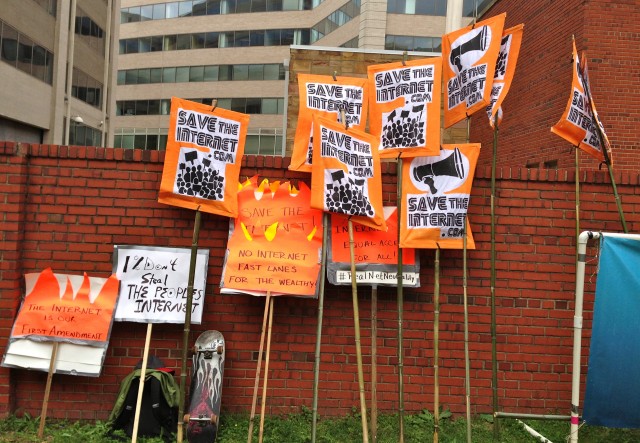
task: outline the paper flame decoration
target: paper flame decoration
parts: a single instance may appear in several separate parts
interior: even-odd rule
[[[27,279],[27,294],[14,324],[11,337],[33,337],[55,341],[76,342],[107,342],[118,293],[119,280],[112,274],[108,279],[91,277],[85,273],[81,276],[54,274],[50,267],[41,272],[33,284]]]

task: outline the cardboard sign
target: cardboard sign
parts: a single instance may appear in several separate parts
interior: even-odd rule
[[[354,255],[356,266],[356,280],[358,284],[377,286],[397,286],[398,258],[398,212],[396,207],[384,207],[385,222],[387,227],[386,231],[377,230],[370,227],[357,224],[353,225]],[[337,285],[351,285],[351,266],[350,243],[346,218],[332,213],[327,267],[327,277],[330,283]],[[419,261],[414,249],[408,248],[402,250],[403,276],[403,286],[412,287],[420,287],[419,268]]]
[[[524,24],[521,24],[504,31],[501,42],[500,50],[497,61],[491,92],[491,100],[489,105],[486,109],[491,127],[493,128],[496,114],[498,115],[498,126],[500,123],[503,115],[501,105],[505,98],[511,85],[514,76],[522,39]]]
[[[378,153],[378,140],[371,135],[351,128],[346,129],[344,125],[335,121],[316,116],[314,120],[314,139],[311,206],[325,211],[350,216],[354,222],[384,230],[386,229],[383,211],[380,161]]]
[[[380,158],[396,158],[400,153],[404,157],[438,155],[440,147],[440,122],[442,57],[409,61],[404,64],[400,62],[368,66],[368,73],[370,93],[370,133],[380,139]]]
[[[467,212],[475,169],[481,144],[462,144],[460,145],[443,145],[440,156],[436,157],[418,157],[403,163],[402,176],[402,208],[400,231],[400,247],[456,249],[463,249],[463,235],[467,235],[467,249],[476,249],[467,218]]]
[[[586,57],[584,53],[581,61],[578,56],[574,41],[573,43],[573,68],[572,91],[565,110],[559,121],[551,128],[551,132],[563,138],[573,145],[581,149],[600,162],[611,161],[610,146],[603,127],[597,113],[590,93],[586,61]],[[596,125],[599,125],[605,146],[605,150],[602,149]]]
[[[263,181],[257,185],[258,178],[254,177],[243,184],[238,194],[239,216],[234,220],[230,220],[230,229],[221,282],[222,292],[239,292],[262,296],[268,292],[272,295],[292,295],[308,297],[317,297],[317,283],[320,271],[323,230],[322,223],[322,211],[310,207],[310,189],[300,181],[300,190],[293,189],[289,183]]]
[[[291,162],[288,169],[298,171],[311,172],[311,165],[313,157],[313,116],[318,115],[335,120],[339,117],[341,109],[345,110],[345,119],[351,127],[365,131],[368,103],[368,87],[366,78],[358,78],[304,74],[298,74],[299,96],[299,111]]]
[[[236,195],[238,186],[238,180],[249,121],[248,115],[210,106],[172,97],[170,121],[164,166],[158,201],[167,204],[232,217],[237,215]]]
[[[108,278],[88,277],[86,273],[82,276],[62,274],[54,274],[50,267],[37,274],[27,274],[25,278],[27,287],[26,296],[20,308],[11,333],[11,339],[26,338],[38,341],[53,341],[80,344],[90,344],[94,346],[107,346],[111,329],[114,308],[118,297],[118,280],[114,274]]]
[[[442,41],[443,68],[445,84],[444,126],[447,128],[477,111],[486,108],[491,98],[491,91],[496,64],[500,48],[506,14],[499,15],[458,30],[443,36]]]
[[[115,245],[113,261],[114,271],[121,281],[119,302],[116,309],[115,320],[150,323],[184,323],[187,305],[188,281],[192,249]],[[193,286],[191,323],[200,325],[204,305],[209,252],[207,249],[198,249],[197,254]]]

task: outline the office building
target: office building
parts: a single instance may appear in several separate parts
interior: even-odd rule
[[[183,1],[123,0],[121,4],[116,113],[114,147],[165,149],[171,96],[210,103],[214,98],[219,106],[251,115],[246,154],[282,155],[287,153],[282,139],[286,130],[283,117],[287,106],[288,65],[290,45],[308,45],[370,51],[417,51],[431,53],[440,51],[441,39],[448,25],[453,29],[469,22],[476,12],[488,5],[491,1],[453,0],[191,0]]]
[[[120,7],[120,0],[3,0],[0,10],[0,77],[2,81],[0,88],[0,140],[34,143],[103,146],[108,143],[114,109],[115,64],[118,20]]]

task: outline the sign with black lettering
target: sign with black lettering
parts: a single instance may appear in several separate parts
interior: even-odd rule
[[[114,272],[120,280],[120,294],[114,320],[150,323],[184,323],[187,304],[188,280],[191,257],[191,250],[187,248],[172,248],[116,245],[114,249]],[[204,305],[209,249],[199,249],[197,253],[196,267],[192,292],[192,304],[191,323],[200,324]]]
[[[173,97],[171,103],[171,112],[164,167],[158,202],[167,204],[232,217],[237,216],[237,204],[236,199],[240,168],[249,120],[248,115],[189,101]]]

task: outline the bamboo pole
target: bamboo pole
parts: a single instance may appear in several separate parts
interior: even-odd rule
[[[468,303],[467,290],[467,234],[468,222],[464,221],[467,223],[463,237],[463,290],[464,312],[464,342],[465,364],[465,385],[466,407],[466,417],[467,443],[471,443],[471,417],[470,394],[470,370],[469,347]]]
[[[433,442],[438,443],[439,439],[439,323],[440,305],[439,301],[440,289],[440,248],[438,244],[435,252],[434,269],[434,427]]]
[[[377,403],[377,308],[378,296],[377,285],[373,285],[372,288],[371,315],[371,365],[371,400],[372,404],[371,409],[371,426],[372,442],[377,443],[377,418],[378,414]]]
[[[403,336],[403,261],[402,247],[400,249],[400,230],[398,225],[398,247],[397,252],[398,258],[397,281],[397,298],[398,320],[398,381],[399,403],[398,407],[399,417],[399,443],[404,443],[404,359]],[[398,220],[402,219],[400,215],[402,208],[402,176],[403,162],[402,158],[398,155],[397,170],[397,202]]]
[[[267,388],[268,380],[268,374],[270,358],[271,336],[273,319],[274,299],[271,297],[269,305],[269,316],[267,338],[266,358],[265,363],[265,368],[263,384],[263,388],[261,402],[261,411],[259,433],[259,443],[263,442],[264,425],[264,421],[266,405]]]
[[[271,295],[270,291],[268,291],[265,301],[265,305],[261,333],[257,366],[254,387],[251,411],[249,420],[248,443],[251,443],[253,435],[253,429],[257,403],[257,399],[261,367],[267,322],[269,316]]]
[[[201,218],[200,205],[196,210],[191,250],[189,274],[188,279],[187,297],[186,304],[185,320],[183,332],[182,363],[180,378],[180,392],[178,418],[177,437],[177,442],[182,443],[184,431],[184,411],[186,392],[187,364],[191,318],[191,314],[193,299],[193,289],[197,259],[197,252]]]
[[[52,381],[53,374],[55,373],[55,367],[56,363],[59,344],[58,342],[53,342],[52,353],[51,353],[49,369],[46,383],[44,396],[42,409],[40,417],[40,422],[37,435],[39,439],[43,438],[44,429],[46,418],[49,398]]]
[[[579,150],[576,146],[575,153],[575,209],[575,216],[576,224],[575,222],[576,248],[575,255],[576,261],[576,265],[578,258],[578,249],[579,247],[578,242],[580,234],[580,185],[579,170],[580,172],[579,163]]]
[[[497,326],[496,303],[495,291],[496,283],[496,241],[495,237],[496,231],[495,203],[496,195],[496,171],[498,140],[499,130],[497,112],[494,121],[493,155],[491,173],[491,199],[490,203],[491,217],[491,255],[490,259],[491,267],[490,293],[491,299],[491,329],[492,351],[492,383],[493,409],[494,415],[498,410],[499,406],[498,401],[498,378],[497,374],[498,370],[497,359]],[[493,424],[494,441],[498,439],[500,431],[499,420],[495,416]]]
[[[359,312],[355,260],[354,245],[353,222],[349,216],[348,223],[349,246],[350,252],[351,273],[352,299],[354,318],[354,324],[358,379],[359,386],[363,443],[369,443],[367,420],[367,412],[365,396],[362,355],[361,346]]]
[[[152,333],[152,323],[148,323],[143,354],[143,358],[140,373],[136,407],[134,415],[134,420],[132,434],[132,443],[136,443],[139,425],[140,412],[142,403],[144,386],[150,345],[150,341]]]
[[[314,381],[312,407],[312,419],[311,442],[316,443],[317,428],[318,410],[319,374],[321,354],[321,344],[323,316],[324,294],[327,255],[328,223],[329,213],[323,213],[323,236],[322,247],[320,280],[319,285],[319,298],[317,320],[316,345],[315,350],[314,375]]]

